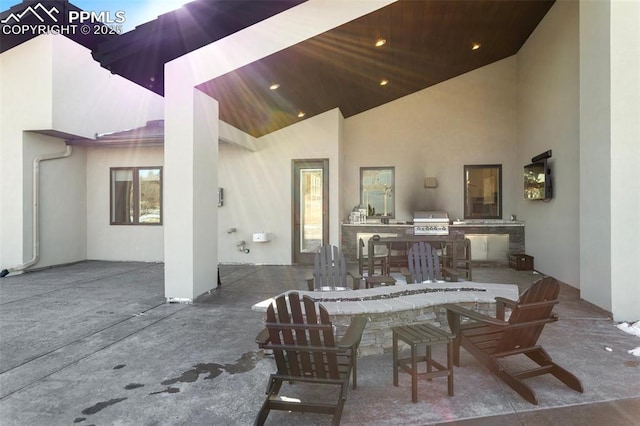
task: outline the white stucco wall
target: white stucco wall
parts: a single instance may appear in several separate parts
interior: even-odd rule
[[[102,68],[91,56],[90,51],[63,36],[39,36],[5,52],[0,55],[1,112],[0,117],[0,162],[1,202],[0,227],[0,267],[9,268],[20,264],[31,257],[32,248],[31,237],[32,198],[31,181],[32,157],[40,153],[65,151],[62,139],[36,135],[37,131],[58,132],[74,136],[93,137],[97,133],[109,132],[142,126],[149,120],[163,118],[163,101],[161,97]],[[34,268],[86,259],[87,252],[86,223],[86,168],[84,162],[84,152],[81,148],[66,159],[49,161],[42,164],[43,183],[41,191],[41,215],[42,219],[41,258]],[[108,180],[104,184],[108,189]]]
[[[42,267],[73,262],[86,259],[86,180],[85,153],[83,148],[73,150],[71,157],[41,161],[39,167],[39,201],[38,199],[40,257],[36,267]],[[25,203],[24,218],[23,236],[25,243],[23,249],[23,259],[31,259],[33,250],[32,239],[33,234],[32,217],[32,158],[44,153],[64,153],[66,148],[64,140],[32,132],[24,132],[23,145],[24,160],[23,189]]]
[[[638,109],[640,103],[639,38],[640,7],[634,2],[557,1],[518,54],[518,159],[525,164],[532,155],[553,148],[552,171],[555,197],[549,204],[520,200],[519,217],[527,222],[527,252],[535,257],[536,268],[580,289],[582,298],[612,313],[615,320],[636,321],[640,312],[640,287],[636,265],[640,259],[638,214],[640,191],[635,169],[640,158]]]
[[[581,181],[583,184],[580,189],[580,248],[581,296],[587,300],[610,311],[611,307],[611,241],[610,237],[611,215],[611,140],[610,92],[611,82],[610,67],[609,2],[581,2],[579,7],[580,37],[580,146]]]
[[[526,253],[535,257],[534,264],[536,269],[575,287],[580,287],[580,202],[580,156],[579,141],[580,137],[578,11],[578,3],[574,1],[563,1],[555,3],[517,55],[517,152],[516,171],[517,191],[514,195],[517,206],[518,218],[526,222]],[[550,149],[554,152],[550,164],[553,187],[553,199],[547,202],[524,200],[523,192],[522,167],[530,162],[531,158]],[[597,162],[588,170],[589,174],[598,173]],[[591,202],[600,202],[599,197],[593,197]]]
[[[0,209],[3,213],[0,217],[0,256],[0,268],[7,268],[22,263],[25,259],[23,254],[26,250],[29,254],[27,260],[31,255],[31,240],[24,241],[23,230],[25,223],[25,214],[31,218],[30,195],[25,199],[23,187],[23,169],[25,164],[30,164],[30,159],[25,160],[23,152],[23,130],[50,128],[52,109],[51,97],[52,89],[52,46],[47,37],[37,37],[19,47],[0,54],[0,87],[2,91],[0,98],[0,163],[2,167],[0,171]],[[23,211],[26,204],[28,212]]]
[[[445,209],[454,217],[463,215],[463,164],[503,164],[504,217],[510,217],[516,203],[511,195],[521,186],[521,169],[515,166],[515,58],[511,57],[396,101],[347,119],[336,109],[256,140],[256,152],[228,144],[220,144],[219,183],[225,193],[225,205],[219,209],[219,254],[221,263],[247,263],[290,264],[291,258],[291,159],[328,158],[330,170],[330,242],[339,245],[340,224],[359,201],[359,168],[363,166],[396,165],[396,200],[399,219],[410,219],[415,209]],[[273,238],[268,244],[251,242],[252,232],[267,231]],[[437,176],[438,189],[424,189],[424,176]],[[251,251],[248,255],[237,250],[236,244],[242,240],[246,241]],[[228,234],[230,228],[236,228],[237,232]]]
[[[162,147],[146,148],[104,148],[88,147],[86,157],[86,168],[87,172],[86,187],[86,218],[87,259],[98,260],[123,261],[145,261],[160,262],[164,260],[164,247],[163,226],[137,225],[110,225],[110,167],[129,167],[164,166],[164,156]]]
[[[341,188],[344,193],[344,209],[341,213],[344,221],[352,208],[359,204],[359,167],[376,166],[395,166],[396,188],[396,219],[405,220],[411,219],[415,210],[446,210],[452,218],[463,217],[463,166],[469,164],[502,164],[503,218],[509,218],[512,213],[516,213],[516,204],[512,195],[521,184],[520,170],[515,161],[516,115],[515,57],[510,57],[344,120],[345,173]],[[437,177],[438,188],[424,188],[424,177]]]
[[[640,260],[640,226],[638,221],[640,208],[640,180],[637,176],[637,165],[640,160],[640,122],[638,118],[640,114],[640,5],[636,2],[597,2],[581,1],[580,6],[580,108],[581,216],[581,297],[612,312],[614,319],[620,321],[636,321],[640,316],[640,283],[637,265]]]
[[[162,97],[103,68],[91,57],[91,51],[62,36],[54,36],[50,39],[53,46],[53,74],[54,80],[52,86],[52,128],[72,134],[89,138],[94,138],[96,134],[106,133],[144,126],[147,121],[164,118],[164,101]]]
[[[342,116],[339,110],[334,109],[258,139],[256,143],[257,150],[252,152],[232,144],[220,144],[219,183],[224,189],[224,206],[218,208],[219,220],[218,234],[220,263],[292,264],[292,159],[329,159],[329,234],[330,244],[339,245],[340,231],[339,196],[344,186],[340,174],[340,131]],[[269,232],[272,241],[265,243],[252,243],[252,233],[261,231]],[[251,253],[246,254],[236,249],[240,240],[245,240]],[[236,228],[237,232],[227,233],[232,228]]]
[[[191,247],[193,251],[192,270],[187,273],[193,277],[194,284],[192,297],[196,297],[216,287],[217,283],[218,263],[218,244],[216,240],[216,231],[218,227],[217,191],[218,185],[217,165],[219,161],[218,125],[218,102],[200,91],[194,90],[193,132],[186,137],[194,142],[188,145],[187,151],[193,156],[189,172],[193,181],[193,187],[187,191],[192,193],[192,210],[181,211],[184,204],[178,203],[171,206],[179,213],[172,217],[181,221],[177,229],[184,227],[185,234],[192,233]],[[179,270],[173,268],[172,281],[176,283],[176,272],[180,274]],[[171,246],[167,243],[166,251]],[[182,172],[179,176],[185,177]],[[186,212],[192,217],[187,217]],[[185,288],[181,286],[181,292]]]
[[[640,2],[611,2],[611,68],[612,72],[611,87],[611,221],[612,310],[615,320],[624,321],[635,321],[640,319],[640,270],[637,266],[640,261],[640,180],[637,169],[640,162]]]

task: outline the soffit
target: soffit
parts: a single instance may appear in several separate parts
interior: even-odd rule
[[[517,53],[552,5],[554,0],[512,1],[401,0],[341,26],[200,85],[200,89],[219,101],[220,119],[255,137],[259,137],[318,114],[337,108],[347,118]],[[377,48],[373,43],[382,36],[387,44]],[[268,89],[273,82],[281,86],[276,90]],[[482,44],[478,50],[471,50],[473,43]],[[379,84],[383,78],[390,82],[385,87]],[[306,114],[298,118],[300,110]]]

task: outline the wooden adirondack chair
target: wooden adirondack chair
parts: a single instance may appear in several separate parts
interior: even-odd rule
[[[445,243],[443,247],[443,255],[442,257],[443,265],[454,269],[467,280],[472,282],[471,244],[470,239],[466,238],[464,239],[465,240]]]
[[[271,409],[278,410],[333,414],[333,425],[339,425],[341,416],[346,399],[351,372],[354,371],[354,389],[357,350],[367,319],[363,317],[354,317],[347,331],[340,342],[336,342],[333,327],[326,310],[321,304],[317,313],[314,301],[306,295],[300,300],[298,293],[292,292],[276,298],[276,308],[272,305],[267,309],[266,327],[269,339],[265,342],[257,342],[261,347],[273,350],[277,372],[271,375],[267,389],[267,397],[255,421],[256,425],[263,425]],[[281,399],[278,395],[284,382],[300,382],[323,385],[335,385],[339,388],[336,402],[303,401],[292,398]]]
[[[457,334],[454,346],[454,365],[459,366],[459,349],[461,345],[491,371],[528,401],[537,405],[538,401],[536,393],[522,380],[545,374],[551,374],[571,388],[579,392],[583,392],[582,384],[576,376],[554,363],[549,355],[537,342],[545,324],[557,320],[557,315],[552,313],[553,306],[558,303],[559,283],[553,277],[547,277],[537,281],[521,295],[517,303],[503,298],[496,298],[497,305],[496,318],[489,317],[453,304],[444,305],[447,311],[447,316],[451,332]],[[508,357],[524,354],[539,366],[520,372],[510,370],[502,360]],[[505,307],[512,309],[509,320],[505,321]],[[463,323],[460,319],[466,317],[473,321]]]
[[[437,251],[428,243],[422,241],[413,244],[408,253],[408,268],[403,269],[402,272],[405,276],[408,284],[415,283],[421,283],[427,281],[431,282],[444,281],[446,277],[451,281],[458,281],[458,272],[454,269],[441,266],[440,259]]]
[[[348,290],[347,275],[352,276],[352,289],[358,289],[360,284],[360,277],[351,274],[347,272],[345,257],[336,246],[330,245],[320,247],[314,258],[314,264],[313,277],[307,279],[307,284],[309,291],[319,291]]]

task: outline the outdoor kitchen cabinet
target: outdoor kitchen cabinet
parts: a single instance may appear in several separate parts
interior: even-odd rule
[[[508,260],[509,250],[509,234],[465,234],[465,238],[469,239],[471,243],[471,261],[482,261],[486,260],[497,261],[504,261]]]

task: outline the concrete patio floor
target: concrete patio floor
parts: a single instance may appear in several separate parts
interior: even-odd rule
[[[89,261],[0,279],[0,423],[4,425],[251,425],[264,399],[269,374],[274,371],[273,360],[259,351],[253,339],[262,327],[262,314],[250,310],[253,304],[291,288],[304,289],[309,268],[286,266],[221,266],[222,287],[191,305],[164,303],[162,264]],[[527,402],[491,374],[462,349],[460,367],[455,369],[455,397],[447,396],[445,378],[419,382],[418,404],[412,404],[409,376],[401,373],[399,387],[393,387],[391,354],[360,357],[358,368],[358,389],[349,391],[342,418],[342,425],[422,425],[448,423],[463,425],[640,425],[640,359],[626,352],[640,345],[640,338],[618,330],[604,312],[580,300],[578,291],[566,285],[561,289],[561,302],[556,308],[560,321],[547,325],[539,341],[556,361],[581,379],[586,392],[576,393],[549,375],[528,380],[540,400],[538,407]],[[540,275],[503,268],[475,268],[474,279],[480,282],[513,283],[524,289]],[[331,416],[272,412],[266,424],[293,425],[330,424]],[[282,391],[305,392],[303,385]]]

